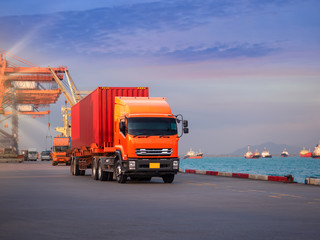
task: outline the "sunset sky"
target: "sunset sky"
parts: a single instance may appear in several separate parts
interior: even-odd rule
[[[63,0],[48,1],[40,0],[12,0],[1,2],[0,13],[0,48],[43,67],[67,66],[78,88],[82,90],[93,90],[99,86],[148,86],[152,97],[166,97],[174,113],[180,113],[189,120],[190,134],[183,137],[180,142],[180,152],[184,153],[191,147],[196,150],[200,149],[206,154],[220,154],[232,152],[241,147],[269,142],[299,146],[314,147],[320,139],[320,0],[175,0],[165,1],[145,0],[101,1]],[[28,117],[21,117],[19,123],[20,149],[35,146],[41,151],[45,146],[48,117],[35,119]],[[51,107],[50,123],[52,127],[62,126],[60,108],[65,99],[62,95],[59,103]],[[52,135],[58,134],[51,130]]]

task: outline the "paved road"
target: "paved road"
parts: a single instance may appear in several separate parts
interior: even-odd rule
[[[47,162],[26,162],[12,164],[0,163],[0,240],[13,239],[46,239],[131,239],[229,239],[319,239],[320,231],[320,187],[300,184],[291,184],[257,181],[251,180],[178,173],[173,184],[164,184],[160,178],[155,178],[148,182],[133,182],[129,181],[125,184],[119,184],[115,182],[103,182],[91,180],[89,171],[86,176],[70,176],[68,166],[52,166]]]

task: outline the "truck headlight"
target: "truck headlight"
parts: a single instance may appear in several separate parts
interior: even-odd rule
[[[179,169],[179,161],[173,161],[173,169]]]
[[[134,170],[135,168],[135,161],[129,161],[129,170]]]

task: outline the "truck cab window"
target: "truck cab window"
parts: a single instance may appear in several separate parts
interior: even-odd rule
[[[126,132],[125,125],[125,120],[123,119],[121,119],[119,123],[119,128],[121,133],[125,136],[126,135],[125,130]]]

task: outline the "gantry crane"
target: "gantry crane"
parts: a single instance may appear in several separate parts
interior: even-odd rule
[[[64,104],[66,105],[61,107],[61,113],[63,117],[63,127],[59,127],[55,128],[56,131],[61,133],[63,137],[69,137],[71,136],[71,132],[70,115],[71,107],[83,98],[83,95],[87,95],[92,91],[79,91],[71,77],[69,72],[66,68],[65,70],[65,74],[67,79],[68,85],[67,84],[63,84],[63,80],[62,82],[59,77],[54,70],[50,67],[48,67],[48,68],[52,74],[53,77],[56,82],[67,100]],[[67,102],[69,103],[70,107],[67,106]],[[64,86],[67,85],[68,87]]]
[[[31,115],[34,117],[43,116],[50,113],[49,109],[43,112],[42,108],[45,108],[57,101],[61,93],[61,89],[57,87],[55,78],[59,79],[59,81],[62,81],[67,68],[65,67],[52,68],[51,70],[39,66],[27,61],[4,50],[0,50],[0,124],[6,122],[11,118],[11,134],[6,129],[0,128],[0,148],[11,147],[14,152],[18,152],[18,115]],[[8,128],[8,123],[4,123],[4,128]]]

